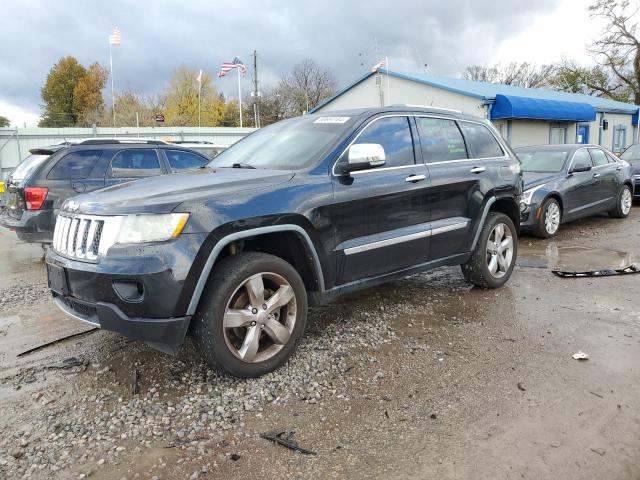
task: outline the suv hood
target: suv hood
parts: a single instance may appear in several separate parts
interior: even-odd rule
[[[561,176],[564,175],[563,172],[547,173],[549,172],[523,172],[524,191],[526,190],[551,181],[556,179]]]
[[[222,168],[215,169],[206,168],[188,172],[147,178],[116,185],[78,196],[64,202],[62,209],[76,213],[111,215],[135,213],[168,213],[184,201],[203,200],[222,194],[230,195],[234,192],[264,188],[289,181],[295,174],[291,171],[256,169]]]

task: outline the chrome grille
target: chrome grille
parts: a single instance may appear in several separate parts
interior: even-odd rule
[[[105,253],[115,240],[115,235],[118,229],[121,217],[102,217],[90,215],[77,215],[62,213],[57,216],[53,239],[53,249],[64,256],[91,261],[97,261],[99,254]]]

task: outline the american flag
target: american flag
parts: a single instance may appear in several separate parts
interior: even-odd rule
[[[239,69],[243,76],[245,76],[247,71],[246,67],[243,63],[239,58],[240,57],[235,57],[232,62],[223,62],[221,68],[221,69],[218,73],[218,77],[223,77],[230,71],[235,68]]]
[[[121,34],[119,29],[116,25],[109,36],[109,44],[115,46],[119,46],[121,43]]]
[[[384,67],[385,66],[385,62],[383,61],[381,61],[372,67],[371,71],[374,72],[378,71],[379,69]]]

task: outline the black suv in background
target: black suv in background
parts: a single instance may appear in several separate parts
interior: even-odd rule
[[[205,156],[183,147],[171,145],[159,140],[140,140],[104,139],[96,138],[68,144],[63,144],[29,150],[31,155],[21,162],[7,178],[3,203],[5,207],[0,217],[0,226],[15,232],[19,240],[30,242],[48,243],[52,240],[56,213],[67,198],[108,186],[142,178],[200,168],[210,161]]]
[[[175,351],[189,330],[208,363],[236,376],[251,377],[273,370],[288,359],[305,328],[308,304],[319,304],[341,294],[435,267],[461,264],[464,276],[475,285],[490,288],[501,287],[511,275],[516,260],[521,174],[519,161],[487,121],[452,111],[413,107],[390,107],[314,114],[283,121],[254,132],[219,155],[206,169],[165,177],[157,177],[108,188],[67,201],[58,216],[53,243],[46,256],[49,283],[56,305],[73,317],[145,341],[165,351]]]

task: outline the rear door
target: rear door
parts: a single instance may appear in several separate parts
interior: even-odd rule
[[[160,159],[157,150],[152,148],[136,148],[134,149],[123,149],[115,152],[110,162],[106,173],[105,184],[112,185],[128,181],[136,180],[142,178],[161,175],[167,173]]]
[[[362,129],[352,144],[379,144],[385,149],[386,163],[382,166],[354,172],[347,176],[334,177],[334,203],[330,208],[330,219],[332,227],[336,233],[336,255],[337,283],[342,284],[361,279],[373,277],[425,263],[428,259],[429,243],[429,207],[427,198],[429,191],[428,171],[421,161],[416,162],[413,138],[418,134],[406,115],[391,115],[375,118]],[[345,160],[348,149],[339,161]]]

